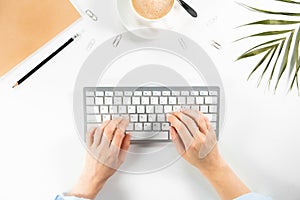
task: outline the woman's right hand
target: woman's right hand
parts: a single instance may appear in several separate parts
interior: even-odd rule
[[[203,115],[200,111],[190,110],[184,110],[180,112],[174,112],[167,115],[167,118],[171,125],[170,127],[170,131],[172,139],[178,151],[183,157],[186,160],[191,164],[198,168],[202,171],[207,170],[211,167],[217,165],[224,164],[218,150],[217,145],[216,135],[207,117]]]

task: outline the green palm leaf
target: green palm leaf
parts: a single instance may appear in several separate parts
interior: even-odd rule
[[[277,80],[275,87],[275,91],[277,89],[279,82],[283,74],[286,69],[288,61],[288,58],[290,47],[294,33],[293,31],[290,35],[289,39],[288,39],[284,55],[283,57],[281,66],[279,74]]]
[[[260,54],[265,54],[259,61],[248,76],[248,80],[261,66],[265,65],[258,80],[258,86],[259,86],[266,73],[270,70],[267,69],[271,68],[270,74],[268,79],[268,83],[269,89],[275,75],[276,79],[274,82],[274,92],[278,87],[284,74],[287,74],[290,81],[289,90],[292,90],[294,86],[296,86],[300,96],[300,93],[298,79],[298,73],[300,69],[299,62],[299,53],[300,31],[300,21],[294,20],[283,19],[277,18],[279,19],[267,19],[249,23],[239,26],[239,28],[246,26],[254,26],[258,25],[265,26],[271,26],[276,25],[276,29],[279,26],[286,27],[287,24],[291,29],[276,30],[268,31],[257,33],[243,37],[233,42],[237,42],[246,39],[254,37],[263,38],[273,37],[273,39],[266,42],[263,42],[251,48],[240,55],[236,60],[247,59],[245,58],[256,56]],[[239,4],[244,7],[253,11],[268,14],[272,14],[278,17],[282,16],[282,15],[290,17],[300,16],[300,13],[296,12],[280,12],[260,9],[243,4]],[[300,5],[300,2],[289,0],[274,0],[284,4],[288,3],[291,4]],[[277,38],[275,37],[280,36]],[[277,70],[275,69],[280,68]]]
[[[269,47],[269,51],[264,55],[266,56],[263,56],[263,57],[260,61],[251,72],[249,75],[247,80],[249,80],[252,75],[263,63],[269,55],[273,49],[274,48],[270,49]]]
[[[259,21],[246,24],[239,26],[239,27],[251,25],[287,25],[296,24],[300,23],[300,21],[296,21],[284,20],[275,20],[270,19],[266,20],[263,20]]]
[[[241,5],[250,10],[256,11],[262,13],[269,14],[278,15],[293,16],[300,16],[300,13],[296,13],[284,12],[279,12],[264,10],[260,9],[245,5],[246,4],[238,3]]]
[[[289,0],[274,0],[276,1],[288,3],[296,4],[300,4],[300,2],[293,1]]]
[[[262,36],[266,36],[277,35],[287,33],[293,31],[293,29],[289,30],[285,30],[277,31],[268,31],[260,33],[247,36],[234,41],[235,42],[248,38]]]
[[[275,70],[276,67],[280,56],[283,49],[284,43],[285,45],[285,40],[283,40],[279,48],[279,51],[277,57],[273,66],[273,68],[270,75],[268,82],[268,86],[270,89],[270,85],[274,74]]]
[[[263,71],[263,72],[260,77],[258,82],[258,86],[259,86],[266,72],[270,65],[271,61],[272,61],[277,49],[279,44],[277,44],[273,50],[273,52],[266,66]]]

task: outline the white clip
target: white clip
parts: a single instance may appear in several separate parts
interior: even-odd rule
[[[122,38],[122,34],[118,35],[117,35],[113,42],[113,47],[116,47],[114,48],[118,47],[119,44]]]
[[[186,44],[183,39],[184,38],[179,38],[178,41],[180,45],[182,48],[182,49],[186,49],[187,48]]]
[[[85,12],[92,20],[97,21],[98,19],[98,18],[91,10],[87,9]]]
[[[211,40],[210,43],[212,46],[219,50],[222,48],[221,44],[220,44],[217,42],[213,40]]]

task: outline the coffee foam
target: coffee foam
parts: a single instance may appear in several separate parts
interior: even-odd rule
[[[132,0],[132,4],[136,12],[143,17],[149,19],[156,20],[154,19],[159,19],[165,16],[171,9],[173,5],[174,1],[175,0]]]

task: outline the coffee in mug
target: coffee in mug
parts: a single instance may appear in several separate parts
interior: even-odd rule
[[[173,6],[174,2],[174,0],[131,0],[132,6],[136,13],[142,17],[148,20],[157,20],[162,18],[168,14],[171,10]]]

